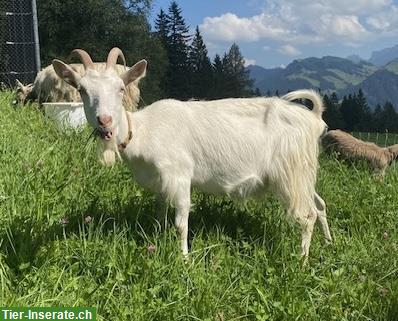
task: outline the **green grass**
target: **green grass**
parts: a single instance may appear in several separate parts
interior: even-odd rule
[[[398,197],[398,170],[394,167],[389,170],[384,182],[376,181],[362,165],[353,166],[322,156],[317,190],[326,201],[334,245],[324,245],[319,228],[315,231],[308,265],[303,267],[299,255],[300,231],[297,225],[287,220],[278,202],[272,196],[261,203],[236,204],[227,199],[193,193],[194,206],[190,220],[191,255],[186,263],[182,258],[175,228],[160,232],[154,217],[155,208],[153,196],[135,185],[128,170],[121,163],[111,168],[100,166],[96,160],[94,141],[88,140],[90,129],[79,132],[62,132],[33,107],[13,108],[9,106],[10,94],[0,92],[0,306],[97,306],[100,320],[336,320],[398,320]],[[93,219],[90,223],[84,221],[89,216]],[[155,246],[154,252],[147,249],[151,245]]]

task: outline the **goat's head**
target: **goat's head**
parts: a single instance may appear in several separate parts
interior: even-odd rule
[[[33,84],[23,85],[17,78],[16,83],[15,100],[13,101],[13,105],[15,105],[19,103],[25,104],[28,99],[29,96],[33,89]]]
[[[394,144],[396,145],[392,145],[388,147],[388,149],[392,156],[391,159],[392,157],[391,161],[395,161],[398,157],[398,144]]]
[[[84,76],[81,76],[68,65],[61,61],[56,59],[52,62],[54,69],[58,76],[78,90],[82,99],[87,120],[91,126],[95,128],[104,140],[109,141],[117,134],[117,126],[123,116],[122,100],[125,87],[132,82],[140,78],[145,76],[147,61],[141,60],[123,74],[119,76],[115,68],[116,63],[119,57],[125,62],[124,56],[122,52],[119,48],[113,48],[108,54],[105,71],[101,72],[94,69],[94,65],[92,59],[86,51],[80,49],[76,49],[72,51],[71,55],[77,55],[83,63],[86,71]]]

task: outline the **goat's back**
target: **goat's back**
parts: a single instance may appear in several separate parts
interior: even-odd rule
[[[214,101],[196,101],[182,102],[174,100],[161,100],[133,114],[134,139],[130,150],[134,158],[139,159],[145,158],[148,163],[154,164],[160,173],[179,172],[181,176],[190,176],[193,184],[211,193],[224,192],[230,193],[240,188],[238,194],[249,194],[259,186],[274,181],[279,181],[281,175],[289,176],[289,170],[300,167],[313,169],[315,174],[317,164],[318,140],[325,127],[325,123],[308,109],[278,98],[247,98],[243,99],[226,99]]]

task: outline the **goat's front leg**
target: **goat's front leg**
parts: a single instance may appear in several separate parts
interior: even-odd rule
[[[159,194],[157,195],[156,196],[156,216],[162,230],[167,228],[168,222],[168,201],[163,195]]]
[[[180,190],[176,196],[175,207],[176,205],[175,223],[176,227],[180,235],[181,245],[182,252],[184,256],[188,256],[188,224],[190,205],[190,187],[186,190]]]

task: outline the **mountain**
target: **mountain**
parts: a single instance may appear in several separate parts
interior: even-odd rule
[[[387,64],[391,61],[397,58],[398,58],[398,45],[396,45],[390,48],[387,48],[377,51],[372,52],[371,57],[369,60],[369,62],[377,66],[383,66]]]
[[[327,56],[320,58],[308,58],[299,60],[295,60],[285,68],[265,69],[261,70],[251,65],[248,69],[251,76],[254,80],[254,86],[259,88],[261,92],[265,94],[269,91],[274,94],[276,90],[282,93],[292,90],[304,88],[318,88],[326,92],[330,92],[343,90],[350,86],[356,85],[360,83],[377,70],[377,67],[365,61],[361,61],[357,63],[347,59],[337,57]]]
[[[263,95],[270,93],[274,95],[276,91],[283,94],[290,90],[309,88],[321,89],[322,93],[329,93],[336,92],[340,98],[351,93],[356,93],[360,87],[365,95],[370,106],[373,107],[377,104],[383,105],[386,101],[391,101],[398,111],[398,58],[392,59],[388,63],[381,66],[376,66],[364,60],[357,61],[336,57],[327,56],[320,58],[308,58],[299,60],[295,60],[284,68],[279,68],[267,69],[257,66],[250,66],[247,68],[254,81],[254,86],[259,88]]]
[[[386,65],[384,66],[384,70],[385,69],[393,73],[398,75],[398,58],[395,59],[391,61]]]
[[[352,86],[343,91],[338,94],[343,95],[350,93],[357,92],[360,87],[362,89],[369,105],[374,107],[375,105],[379,104],[383,105],[386,101],[392,102],[395,107],[398,111],[398,58],[385,65],[380,68],[360,83],[358,85]]]
[[[349,60],[350,60],[355,63],[359,63],[361,61],[366,60],[364,59],[358,55],[351,55],[346,58]]]

